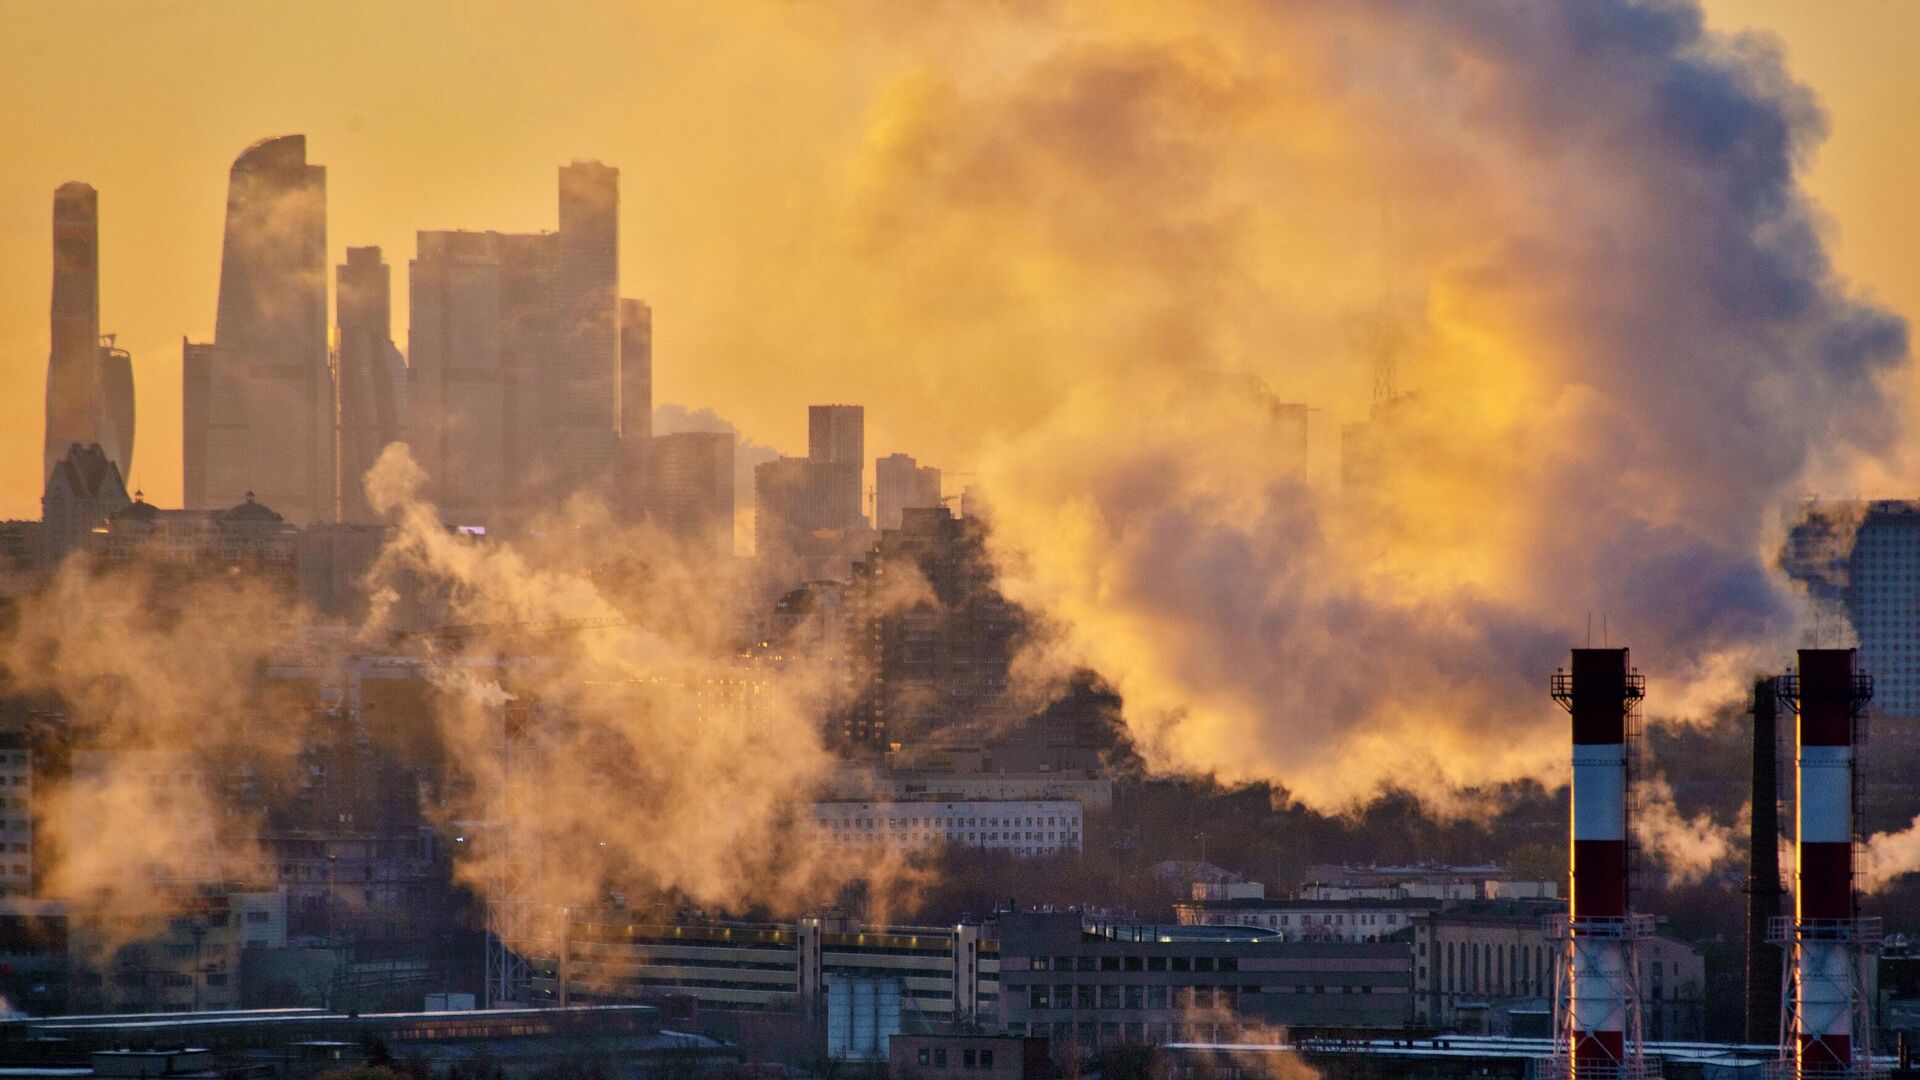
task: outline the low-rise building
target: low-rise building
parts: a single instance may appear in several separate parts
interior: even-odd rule
[[[1564,904],[1552,901],[1479,901],[1454,904],[1419,917],[1413,935],[1416,1024],[1447,1030],[1484,1034],[1541,1034],[1526,1029],[1540,1016],[1550,1016],[1557,970],[1564,961],[1564,946],[1553,935],[1551,921],[1565,912]],[[1639,972],[1645,1036],[1650,1039],[1699,1039],[1705,1030],[1704,961],[1698,951],[1675,939],[1653,936],[1639,943]]]
[[[1439,909],[1444,902],[1436,899],[1327,899],[1239,897],[1183,901],[1175,904],[1176,915],[1181,925],[1258,927],[1274,931],[1282,941],[1376,942],[1407,931],[1420,917]]]
[[[1410,1019],[1410,946],[1407,941],[1302,943],[1282,940],[1276,932],[1248,927],[1125,925],[1089,926],[1078,912],[1027,912],[999,914],[992,925],[1000,943],[1001,1024],[1008,1035],[1048,1036],[1057,1048],[1241,1039],[1263,1028],[1395,1029]]]
[[[240,1000],[242,952],[249,947],[285,946],[285,893],[234,886],[204,886],[169,888],[156,885],[149,893],[153,903],[146,911],[74,909],[69,921],[68,941],[71,998],[76,1009],[101,1012],[171,1012],[237,1008]]]
[[[1046,1038],[976,1034],[893,1035],[889,1049],[889,1080],[1032,1080],[1052,1073]]]
[[[807,918],[791,923],[676,921],[619,909],[568,912],[564,937],[548,955],[530,956],[533,997],[538,1001],[568,1004],[642,1002],[693,999],[701,1011],[780,1013],[821,1016],[829,976],[900,981],[903,1031],[928,1031],[956,1023],[985,1023],[999,1011],[998,943],[983,937],[980,926],[926,927],[864,926],[841,919]]]

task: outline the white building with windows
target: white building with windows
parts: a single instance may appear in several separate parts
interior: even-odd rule
[[[983,801],[825,801],[813,803],[813,820],[840,847],[881,845],[903,850],[916,850],[942,844],[1004,850],[1021,857],[1044,856],[1082,850],[1082,806],[1071,800]]]
[[[1441,900],[1428,898],[1369,899],[1269,899],[1263,896],[1189,900],[1174,905],[1181,925],[1244,926],[1276,931],[1284,942],[1374,942],[1410,929],[1417,920],[1444,906]]]

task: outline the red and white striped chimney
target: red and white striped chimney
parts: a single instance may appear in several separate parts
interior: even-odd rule
[[[1799,651],[1797,750],[1797,840],[1794,869],[1798,946],[1794,960],[1794,1051],[1799,1075],[1843,1074],[1854,1066],[1853,1028],[1856,986],[1854,863],[1855,713],[1867,698],[1855,671],[1854,649],[1806,649]]]
[[[1573,649],[1570,677],[1556,679],[1555,695],[1571,712],[1573,768],[1571,803],[1570,967],[1561,1028],[1568,1074],[1577,1078],[1627,1076],[1638,1058],[1636,1008],[1628,975],[1633,963],[1628,906],[1628,786],[1627,761],[1628,715],[1641,694],[1640,677],[1631,673],[1627,649]]]

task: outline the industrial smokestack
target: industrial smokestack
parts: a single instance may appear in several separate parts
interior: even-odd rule
[[[1798,715],[1796,752],[1797,806],[1794,919],[1777,937],[1790,946],[1792,987],[1781,1028],[1792,1032],[1795,1075],[1800,1077],[1861,1075],[1870,1062],[1870,1014],[1863,996],[1862,950],[1878,939],[1878,920],[1859,920],[1854,886],[1857,800],[1856,741],[1872,682],[1855,670],[1856,652],[1850,649],[1804,649],[1799,652],[1799,672],[1783,679],[1780,694],[1795,705]]]
[[[1750,858],[1747,891],[1749,896],[1746,941],[1746,1041],[1755,1044],[1777,1044],[1780,1038],[1780,994],[1781,960],[1779,948],[1768,940],[1772,922],[1780,916],[1782,895],[1777,842],[1778,822],[1777,706],[1775,680],[1766,676],[1755,681],[1753,696]]]
[[[1556,1002],[1556,1071],[1565,1076],[1596,1080],[1640,1075],[1644,1062],[1639,1033],[1639,1003],[1635,991],[1636,945],[1642,921],[1629,913],[1628,743],[1635,709],[1644,692],[1644,681],[1630,669],[1627,649],[1575,649],[1571,674],[1555,674],[1552,694],[1571,713],[1573,764],[1571,820],[1570,912],[1564,927],[1563,991]]]

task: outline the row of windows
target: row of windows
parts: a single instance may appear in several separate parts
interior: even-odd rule
[[[1210,972],[1214,971],[1231,972],[1238,970],[1238,957],[1135,956],[1105,956],[1079,955],[1075,956],[1038,956],[1031,958],[1031,969],[1038,971],[1052,970],[1057,971],[1137,971]]]
[[[844,846],[893,843],[911,843],[926,844],[937,838],[969,846],[1004,846],[1018,844],[1038,844],[1078,846],[1078,834],[1048,832],[1009,833],[949,834],[941,838],[918,833],[908,837],[890,837],[847,834],[834,836],[834,842]]]
[[[1278,929],[1297,926],[1303,928],[1316,926],[1331,927],[1396,927],[1402,924],[1402,916],[1390,913],[1355,913],[1350,921],[1345,914],[1320,912],[1294,915],[1248,913],[1236,915],[1209,915],[1207,925],[1243,925]]]
[[[1048,816],[1043,820],[1037,817],[1019,818],[888,818],[883,820],[869,817],[851,818],[816,815],[816,820],[833,829],[873,830],[877,828],[899,831],[909,829],[944,829],[950,831],[955,828],[1038,828],[1067,826],[1077,828],[1080,822],[1077,817]]]
[[[962,1069],[993,1069],[994,1054],[992,1049],[981,1048],[977,1051],[973,1048],[965,1048],[960,1055]],[[917,1051],[917,1060],[919,1065],[945,1068],[949,1066],[949,1053],[947,1047],[923,1048]]]

